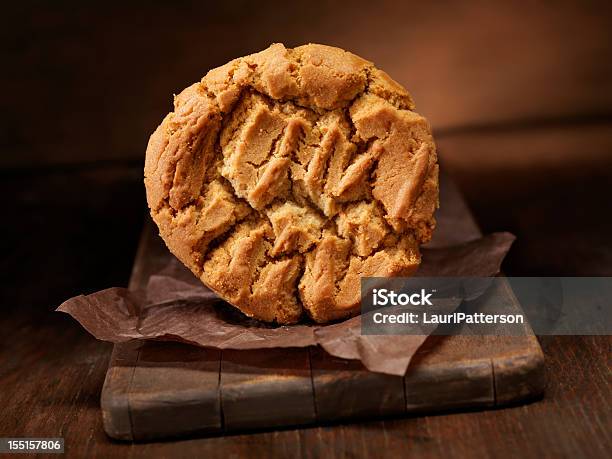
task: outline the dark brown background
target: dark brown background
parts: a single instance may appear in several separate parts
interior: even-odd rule
[[[610,447],[610,338],[542,338],[548,361],[550,386],[544,401],[524,407],[484,413],[472,413],[250,435],[150,446],[109,446],[100,425],[98,399],[110,347],[91,339],[68,318],[48,313],[66,297],[115,285],[126,285],[138,237],[146,212],[142,182],[143,156],[148,136],[171,106],[172,94],[200,78],[210,68],[280,40],[289,46],[315,41],[344,47],[376,63],[412,92],[420,112],[431,120],[444,166],[463,189],[484,231],[510,230],[519,237],[503,268],[513,275],[612,275],[612,205],[612,9],[607,2],[393,2],[380,0],[364,2],[143,2],[19,2],[3,5],[0,41],[2,48],[0,114],[0,191],[4,199],[1,240],[0,395],[0,436],[65,435],[71,451],[89,455],[134,454],[189,452],[297,454],[380,454],[384,452],[506,454],[602,456]]]

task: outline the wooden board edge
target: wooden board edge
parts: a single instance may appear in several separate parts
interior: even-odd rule
[[[404,376],[406,404],[406,409],[409,414],[417,414],[430,413],[468,408],[489,408],[494,406],[495,398],[495,392],[493,372],[490,357],[458,362],[449,369],[448,363],[444,363],[415,368]],[[462,398],[457,398],[458,394],[462,394]]]
[[[242,431],[266,428],[312,425],[317,423],[309,348],[294,348],[289,351],[283,348],[266,349],[264,354],[256,350],[224,350],[221,359],[220,383],[221,413],[223,420],[223,430],[227,432]],[[276,373],[261,371],[271,364],[278,369]]]
[[[495,388],[495,406],[502,406],[523,401],[531,400],[543,395],[547,382],[545,367],[545,357],[542,349],[529,323],[525,323],[524,328],[525,336],[528,340],[528,345],[513,354],[492,358],[492,364]],[[506,292],[522,312],[522,308],[508,280],[503,284]],[[509,340],[514,337],[504,337]]]
[[[108,436],[115,439],[133,441],[134,439],[129,400],[130,387],[135,371],[134,363],[137,361],[140,343],[134,341],[130,342],[115,344],[112,353],[102,390],[100,402],[104,429]]]
[[[532,342],[530,347],[524,352],[506,357],[500,357],[492,359],[492,364],[495,388],[495,406],[502,406],[538,398],[544,394],[547,383],[544,355],[536,336],[529,337]]]
[[[113,370],[109,369],[106,376],[101,396],[101,408],[104,430],[109,437],[120,440],[132,441],[133,438],[129,413],[129,405],[127,399],[127,393],[118,393],[111,385],[111,381],[121,377]]]
[[[311,366],[311,376],[317,420],[318,423],[331,423],[346,420],[375,419],[406,414],[406,403],[403,376],[396,376],[368,371],[360,361],[342,359],[329,355],[321,347],[313,346],[309,348]]]

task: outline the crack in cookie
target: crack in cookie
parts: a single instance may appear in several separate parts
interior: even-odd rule
[[[419,245],[429,240],[436,223],[433,214],[438,205],[438,167],[434,141],[427,120],[414,111],[414,103],[406,90],[373,64],[341,49],[312,44],[290,49],[276,43],[260,53],[238,58],[214,70],[175,97],[174,111],[167,115],[152,135],[147,148],[145,167],[145,184],[150,212],[170,250],[217,294],[249,316],[270,322],[295,323],[305,315],[320,323],[347,317],[358,312],[361,276],[408,276],[415,272],[420,262]]]

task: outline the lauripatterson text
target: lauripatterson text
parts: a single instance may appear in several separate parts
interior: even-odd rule
[[[372,321],[377,324],[520,324],[524,323],[524,316],[521,314],[488,314],[480,312],[476,313],[466,313],[462,312],[446,313],[434,313],[428,312],[416,313],[412,312],[392,313],[375,312],[372,316]]]

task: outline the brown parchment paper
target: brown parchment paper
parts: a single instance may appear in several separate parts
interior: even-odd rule
[[[358,359],[371,371],[400,375],[405,373],[412,357],[426,339],[426,335],[403,335],[383,336],[361,335],[361,324],[359,316],[334,324],[322,325],[310,323],[288,326],[272,326],[246,317],[236,309],[221,300],[209,289],[204,286],[177,260],[173,258],[165,268],[150,277],[145,290],[134,292],[124,288],[111,288],[88,295],[80,295],[66,301],[56,310],[70,314],[97,339],[118,343],[136,339],[159,339],[179,341],[201,346],[225,349],[257,349],[281,347],[303,347],[320,344],[332,356],[349,359]],[[422,264],[416,275],[426,277],[448,277],[457,276],[489,277],[499,273],[501,263],[515,238],[509,233],[494,233],[460,245],[440,248],[422,248]]]

